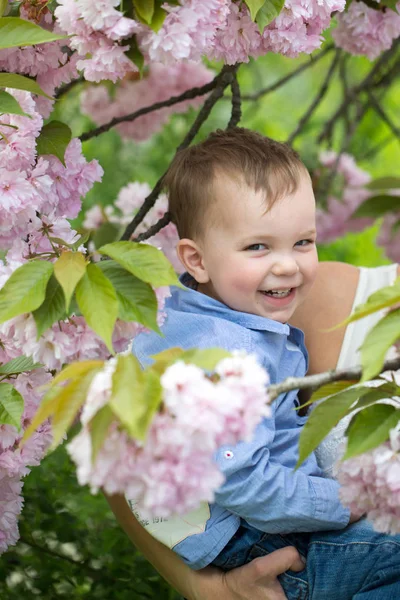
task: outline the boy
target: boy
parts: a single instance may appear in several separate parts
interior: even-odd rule
[[[270,375],[272,384],[291,376],[303,376],[307,369],[307,356],[302,332],[286,324],[295,309],[305,298],[314,281],[317,265],[315,221],[315,202],[309,174],[295,152],[288,147],[243,129],[215,132],[203,143],[180,152],[172,163],[165,180],[172,215],[180,236],[177,252],[187,271],[181,278],[186,290],[175,289],[166,306],[167,317],[162,338],[153,333],[140,335],[134,340],[133,351],[143,366],[150,363],[150,356],[168,347],[222,347],[227,350],[242,349],[255,353]],[[357,598],[365,600],[400,599],[400,539],[374,533],[366,523],[345,527],[354,520],[339,500],[337,482],[325,478],[312,454],[296,472],[300,428],[306,420],[293,409],[299,404],[294,391],[279,397],[272,405],[272,417],[260,423],[251,442],[219,450],[216,459],[227,480],[216,493],[215,504],[202,509],[192,530],[174,541],[174,550],[192,567],[198,569],[212,563],[228,570],[284,545],[295,545],[307,559],[307,569],[299,574],[287,572],[280,579],[288,599]]]

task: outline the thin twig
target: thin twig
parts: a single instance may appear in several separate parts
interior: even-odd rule
[[[341,50],[337,50],[333,59],[331,63],[330,67],[324,80],[321,87],[316,96],[300,120],[296,128],[289,137],[287,141],[288,144],[291,145],[295,139],[302,131],[317,108],[325,96],[328,90],[329,84],[332,78],[338,64],[341,54]]]
[[[329,171],[328,175],[321,181],[317,190],[317,202],[323,205],[328,197],[334,180],[338,170],[340,158],[347,150],[351,142],[353,136],[358,126],[359,125],[368,109],[368,105],[359,103],[357,109],[354,119],[352,119],[343,140],[339,151],[336,157],[335,163]]]
[[[394,135],[398,138],[400,138],[400,128],[395,125],[390,118],[383,109],[377,100],[371,92],[369,92],[368,95],[371,104],[374,109],[380,117],[386,124],[391,130]]]
[[[171,214],[167,211],[159,220],[146,231],[138,235],[135,241],[140,242],[148,239],[155,235],[162,229],[170,223],[171,219]]]
[[[358,366],[347,369],[333,370],[317,374],[299,378],[289,377],[279,384],[275,384],[268,387],[268,393],[271,400],[273,400],[283,393],[293,390],[316,389],[326,384],[341,380],[348,381],[359,381],[362,376],[362,367]],[[388,371],[397,371],[400,367],[400,356],[393,359],[387,360],[383,365],[381,372]]]
[[[293,78],[300,74],[314,65],[328,53],[334,48],[334,45],[329,45],[317,55],[301,65],[296,69],[276,82],[265,88],[264,88],[253,94],[243,95],[242,97],[242,101],[255,101],[266,95],[273,92],[278,89],[284,85]]]
[[[75,560],[68,556],[59,553],[46,547],[39,544],[32,539],[28,539],[24,536],[20,536],[19,541],[43,553],[51,556],[55,558],[61,559],[70,563],[77,567],[86,569],[92,577],[97,578],[100,576],[100,572],[86,564],[80,561]]]
[[[181,150],[189,146],[198,132],[201,126],[207,119],[213,107],[222,96],[226,87],[232,83],[233,77],[239,65],[225,65],[215,80],[215,86],[212,92],[204,103],[195,121],[182,142],[176,150],[176,154]],[[159,179],[151,192],[147,197],[132,221],[127,226],[120,240],[129,240],[139,224],[140,224],[149,211],[154,205],[162,189],[164,174]],[[141,234],[141,239],[147,239],[146,233]],[[152,227],[158,227],[157,223]]]
[[[124,122],[132,122],[141,116],[145,115],[165,107],[170,107],[183,101],[192,99],[206,94],[213,90],[219,81],[218,74],[212,81],[201,87],[195,87],[188,90],[178,96],[173,96],[166,100],[158,102],[146,107],[141,108],[134,112],[129,114],[114,118],[108,122],[88,132],[82,134],[78,137],[81,141],[85,141],[97,136],[108,131],[117,125]]]
[[[343,114],[348,110],[349,104],[355,101],[358,97],[360,93],[372,88],[388,84],[399,70],[399,65],[397,61],[380,79],[373,81],[383,68],[387,67],[388,60],[397,50],[398,43],[396,40],[391,49],[383,53],[364,79],[357,85],[349,89],[342,102],[328,121],[317,139],[318,145],[325,139],[330,139],[332,134],[332,130],[335,125]]]
[[[65,84],[56,89],[54,96],[55,99],[59,99],[59,98],[67,93],[74,87],[78,84],[79,84],[85,81],[82,75],[81,77],[74,79],[68,83]]]
[[[393,141],[393,136],[390,134],[384,139],[380,141],[370,148],[365,151],[364,153],[358,154],[358,160],[360,161],[369,160],[374,157],[389,144]]]
[[[227,127],[229,129],[233,128],[237,126],[241,119],[242,114],[241,107],[241,96],[240,87],[237,78],[237,73],[235,73],[231,85],[232,97],[231,102],[232,100],[232,108],[231,117]]]

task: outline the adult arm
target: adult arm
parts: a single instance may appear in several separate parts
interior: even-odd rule
[[[359,279],[359,269],[354,266],[338,262],[323,262],[319,264],[316,280],[308,297],[296,311],[289,323],[304,330],[306,344],[309,354],[309,374],[321,373],[336,367],[339,358],[346,329],[344,326],[331,331],[326,331],[344,320],[351,314]],[[397,275],[400,276],[400,264],[397,268]]]
[[[285,600],[285,596],[277,579],[278,575],[288,570],[300,571],[305,567],[296,549],[291,546],[274,552],[267,556],[255,560],[247,565],[226,573],[212,567],[208,567],[199,571],[193,571],[171,550],[152,537],[140,524],[136,519],[123,496],[119,495],[105,496],[119,523],[122,528],[134,544],[164,578],[181,594],[189,600]]]

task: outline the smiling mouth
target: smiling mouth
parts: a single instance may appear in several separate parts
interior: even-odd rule
[[[267,296],[271,297],[280,298],[284,298],[289,296],[293,290],[295,288],[289,288],[285,290],[261,290],[261,293]]]

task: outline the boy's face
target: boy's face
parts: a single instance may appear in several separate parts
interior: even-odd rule
[[[213,208],[215,218],[206,224],[204,236],[199,244],[207,281],[199,284],[198,290],[222,302],[235,310],[254,314],[285,323],[290,319],[297,307],[306,297],[313,283],[316,273],[318,260],[315,242],[315,200],[309,176],[303,173],[296,192],[277,200],[271,209],[267,210],[263,190],[256,192],[243,181],[239,182],[224,174],[217,175],[214,184],[216,202]]]

